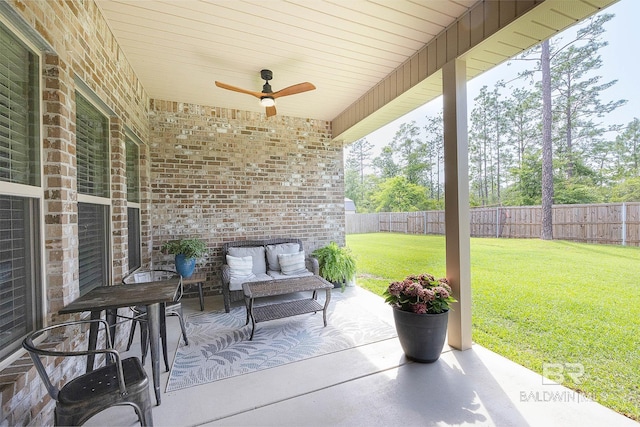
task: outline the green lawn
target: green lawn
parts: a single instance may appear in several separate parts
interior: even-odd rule
[[[471,257],[473,341],[541,374],[543,363],[578,363],[584,366],[584,375],[576,382],[566,375],[564,385],[584,393],[589,397],[614,410],[636,420],[640,420],[640,248],[582,244],[563,241],[545,241],[534,239],[504,239],[472,238],[471,243]],[[440,277],[445,275],[445,242],[443,236],[432,236],[377,233],[346,236],[347,244],[357,256],[358,265],[357,284],[380,295],[391,281],[398,280],[409,274],[428,272]]]

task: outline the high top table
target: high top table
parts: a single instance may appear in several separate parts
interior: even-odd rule
[[[242,283],[242,285],[247,313],[246,325],[251,318],[252,326],[250,341],[253,337],[256,323],[265,321],[278,319],[297,315],[322,311],[323,315],[324,326],[327,326],[326,313],[331,297],[331,289],[335,286],[319,276],[315,275],[302,277]],[[312,297],[307,299],[298,299],[282,302],[270,302],[256,306],[255,299],[296,293],[313,291]],[[320,305],[317,301],[317,291],[323,289],[326,293],[324,305]]]
[[[94,288],[60,310],[58,314],[66,314],[89,311],[91,312],[91,319],[100,319],[102,311],[106,311],[106,319],[110,326],[111,341],[115,342],[115,327],[118,308],[140,305],[146,306],[147,310],[149,335],[154,388],[157,405],[161,404],[160,387],[159,360],[159,346],[160,324],[164,315],[164,304],[174,301],[177,297],[179,290],[179,278],[135,284],[127,284],[111,286],[102,286]],[[90,327],[89,348],[94,350],[97,344],[98,322],[93,322]],[[94,356],[90,354],[87,358],[87,372],[92,371],[94,363]]]

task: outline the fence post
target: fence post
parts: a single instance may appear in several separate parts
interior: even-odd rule
[[[500,225],[500,214],[499,207],[496,207],[496,238],[498,238],[500,237],[499,233]]]
[[[626,246],[626,225],[627,227],[626,220],[627,213],[626,206],[626,202],[623,202],[622,205],[622,246]]]
[[[427,232],[427,212],[425,211],[423,212],[424,226],[424,233],[426,236]]]

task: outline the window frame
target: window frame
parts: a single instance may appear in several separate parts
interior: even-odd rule
[[[137,229],[138,233],[137,244],[137,265],[131,265],[132,259],[130,255],[131,247],[130,248],[131,240],[129,237],[128,241],[128,274],[138,269],[142,266],[142,257],[141,234],[141,208],[133,206],[127,206],[127,215],[129,219],[129,209],[137,211]],[[128,231],[130,232],[132,228],[128,227]]]
[[[96,283],[89,286],[81,286],[79,276],[79,290],[81,295],[98,286],[106,286],[111,285],[112,279],[113,247],[112,224],[112,198],[111,183],[112,179],[111,170],[111,148],[110,131],[111,119],[113,112],[108,110],[103,107],[104,104],[98,99],[96,95],[88,90],[86,85],[78,84],[75,91],[76,103],[79,95],[106,119],[106,155],[109,165],[106,176],[107,186],[109,197],[104,197],[80,193],[78,190],[77,197],[77,202],[87,204],[107,206],[105,214],[104,241],[104,252],[105,256],[104,261],[106,275],[101,283]],[[77,132],[78,125],[77,118],[77,109],[76,111],[75,123]],[[78,258],[78,273],[80,270],[80,261]],[[78,242],[80,239],[80,230],[78,230]],[[80,220],[78,211],[78,224]],[[76,137],[76,146],[78,141]]]
[[[137,252],[138,256],[137,265],[131,265],[130,247],[128,246],[127,254],[128,262],[128,274],[138,269],[142,266],[142,236],[141,219],[142,215],[141,202],[141,192],[140,153],[140,147],[142,146],[142,142],[130,131],[125,131],[125,147],[127,170],[126,176],[127,186],[127,217],[129,217],[129,209],[136,209],[138,218],[137,225],[138,234],[137,237]],[[128,155],[128,145],[131,144],[135,146],[137,151],[136,162],[137,166],[136,171],[137,177],[136,181],[137,187],[136,192],[138,201],[130,200],[129,181],[129,170],[128,166],[129,162]],[[128,245],[132,242],[130,236],[128,239]],[[128,226],[128,234],[131,230]]]
[[[27,184],[5,181],[0,181],[0,195],[21,198],[27,202],[26,208],[30,211],[25,223],[28,227],[25,239],[25,257],[31,257],[32,262],[28,266],[29,283],[26,292],[32,294],[31,302],[29,306],[31,310],[28,321],[30,326],[24,335],[12,341],[0,349],[0,370],[14,361],[21,355],[20,349],[22,340],[28,334],[44,326],[48,305],[45,297],[46,287],[45,281],[44,242],[43,238],[45,229],[44,212],[44,152],[41,141],[43,136],[43,86],[42,82],[43,68],[43,61],[42,45],[36,40],[32,40],[26,33],[0,13],[0,25],[16,40],[29,50],[33,57],[28,67],[35,67],[32,84],[34,106],[32,110],[27,115],[32,122],[30,126],[34,131],[30,141],[37,151],[34,159],[37,163],[35,170],[36,174],[32,183]]]

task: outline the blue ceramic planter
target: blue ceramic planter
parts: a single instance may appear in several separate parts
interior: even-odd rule
[[[195,258],[187,258],[182,254],[176,254],[175,257],[175,262],[176,270],[183,278],[187,278],[191,277],[194,272],[195,268],[196,260]]]

